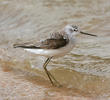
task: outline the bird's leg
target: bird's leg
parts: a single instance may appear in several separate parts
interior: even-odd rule
[[[43,66],[46,73],[52,85],[54,85],[53,81],[52,80],[48,71],[46,67],[48,63],[49,63],[52,58],[51,56],[50,58],[48,58],[45,62]]]
[[[49,63],[52,58],[51,56],[50,58],[48,58],[45,62],[43,66],[48,77],[52,85],[55,85],[52,80],[53,79],[60,87],[61,85],[59,83],[52,75],[47,69],[46,67],[48,63]]]
[[[48,71],[49,74],[54,81],[60,86],[61,86],[59,82],[55,79],[53,75]]]

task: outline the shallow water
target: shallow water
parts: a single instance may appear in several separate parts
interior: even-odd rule
[[[55,77],[64,87],[73,91],[72,89],[77,89],[86,93],[92,96],[110,96],[110,66],[109,68],[110,62],[110,37],[109,39],[110,33],[110,1],[106,0],[106,2],[103,0],[53,0],[55,1],[47,0],[18,0],[20,1],[14,0],[0,0],[0,53],[1,51],[0,60],[0,65],[3,67],[11,67],[27,71],[33,73],[39,77],[37,78],[44,78],[47,82],[48,80],[43,70],[42,65],[46,58],[36,56],[27,52],[26,52],[21,49],[15,49],[11,46],[15,43],[21,43],[25,42],[30,41],[34,42],[47,37],[53,32],[58,31],[63,28],[67,24],[74,24],[79,26],[81,30],[98,35],[98,37],[82,36],[77,37],[77,43],[75,48],[69,53],[65,56],[57,59],[53,59],[48,66],[48,68]],[[35,78],[30,77],[31,81],[35,81]],[[67,91],[64,89],[65,93]],[[72,95],[70,92],[70,96]]]

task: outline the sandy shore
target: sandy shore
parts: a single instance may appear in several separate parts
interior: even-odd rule
[[[63,88],[58,88],[51,86],[51,85],[48,81],[41,78],[41,80],[38,76],[38,79],[36,75],[36,77],[31,74],[31,76],[29,73],[18,70],[12,69],[8,69],[0,67],[0,100],[93,100],[93,98],[81,96],[82,94],[85,95],[77,90],[74,90],[74,93],[71,94],[73,95],[69,95],[67,91],[69,91],[69,89]],[[96,100],[95,98],[94,100]]]

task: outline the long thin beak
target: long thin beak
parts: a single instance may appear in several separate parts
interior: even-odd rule
[[[97,35],[91,34],[84,32],[80,31],[81,35],[82,34],[93,36],[97,37]]]

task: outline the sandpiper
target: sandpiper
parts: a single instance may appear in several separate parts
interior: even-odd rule
[[[52,85],[56,86],[60,85],[59,83],[46,68],[48,63],[49,63],[52,58],[60,57],[63,56],[72,50],[75,45],[76,37],[77,35],[81,33],[82,34],[93,36],[97,37],[96,36],[98,35],[95,35],[87,33],[80,31],[79,30],[77,26],[73,25],[66,25],[62,31],[51,34],[50,38],[47,38],[47,39],[40,42],[40,44],[25,44],[27,43],[21,44],[15,44],[13,45],[15,49],[16,48],[23,48],[25,50],[35,54],[38,55],[47,57],[47,59],[43,65],[43,67]],[[55,81],[56,83],[56,84],[54,83]]]

